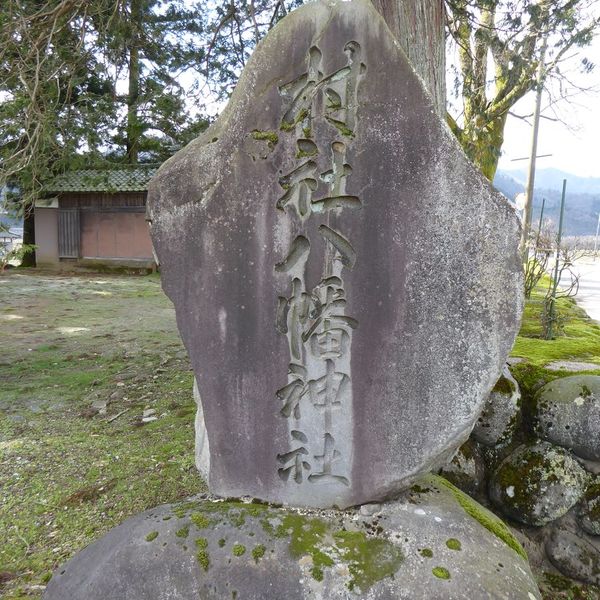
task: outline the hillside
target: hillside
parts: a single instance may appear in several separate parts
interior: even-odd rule
[[[583,178],[555,169],[540,169],[536,175],[536,183],[534,197],[534,206],[533,223],[538,223],[543,197],[546,201],[544,212],[544,217],[558,224],[563,179],[567,179],[567,188],[565,209],[564,236],[575,236],[594,235],[600,210],[600,178]],[[516,194],[525,191],[526,173],[523,169],[510,171],[498,171],[494,183],[495,187],[513,201]]]

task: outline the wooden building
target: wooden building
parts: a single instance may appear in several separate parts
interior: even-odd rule
[[[37,202],[35,208],[36,261],[38,266],[65,269],[76,267],[154,269],[156,264],[149,234],[149,228],[145,218],[147,186],[157,167],[137,167],[106,170],[81,170],[68,172],[58,177],[47,186],[48,198]]]

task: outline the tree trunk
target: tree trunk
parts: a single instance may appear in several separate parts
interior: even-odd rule
[[[446,114],[445,93],[445,52],[444,9],[443,0],[372,0],[373,4],[382,15],[403,49],[418,75],[422,78],[433,99],[438,114],[444,119]]]
[[[131,0],[130,31],[131,38],[129,44],[129,72],[127,106],[127,117],[126,140],[127,162],[133,164],[138,163],[139,144],[141,129],[139,121],[138,108],[140,73],[139,46],[140,45],[139,36],[141,26],[142,14],[142,0]]]
[[[25,210],[23,226],[23,244],[31,245],[35,244],[35,230],[34,209],[33,204],[28,207]],[[26,267],[36,267],[36,261],[35,252],[28,252],[22,257],[21,266]]]

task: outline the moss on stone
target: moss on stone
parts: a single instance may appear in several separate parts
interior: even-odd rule
[[[197,561],[204,571],[208,571],[210,564],[210,559],[208,549],[208,542],[207,538],[202,537],[197,539],[196,539],[195,543],[198,549],[196,556]]]
[[[432,572],[434,576],[440,579],[449,580],[451,577],[450,573],[447,569],[443,567],[437,566],[432,569]]]
[[[310,152],[308,152],[304,150],[298,150],[295,157],[298,159],[310,157],[315,155],[318,154],[318,151]]]
[[[145,538],[147,542],[150,542],[154,540],[158,537],[159,533],[158,531],[152,531],[154,532],[150,532]]]
[[[200,503],[196,501],[183,502],[176,505],[173,509],[173,513],[176,517],[181,518],[185,518],[190,511],[196,509],[200,506]]]
[[[363,593],[375,583],[387,577],[392,577],[398,570],[404,560],[404,556],[400,547],[387,540],[379,538],[369,538],[362,532],[340,531],[334,534],[334,538],[344,560],[347,564],[352,578],[347,586],[351,590],[357,586]]]
[[[600,521],[600,482],[596,482],[588,486],[583,496],[583,503],[589,507],[589,510],[587,514],[588,518],[593,521]]]
[[[451,538],[446,541],[446,545],[449,549],[457,551],[461,551],[462,550],[462,546],[460,541],[459,540],[454,538]]]
[[[353,131],[347,127],[347,126],[344,122],[334,119],[330,117],[326,117],[327,121],[335,127],[344,137],[352,138],[356,137]]]
[[[232,548],[232,554],[237,557],[239,557],[245,554],[246,550],[245,546],[241,544],[234,544]]]
[[[256,140],[263,141],[267,141],[268,145],[271,150],[275,148],[279,141],[279,136],[275,131],[269,130],[253,130],[251,133],[252,138]]]
[[[430,491],[430,488],[419,486],[421,485],[416,484],[411,487],[411,491],[414,493],[418,494],[422,494],[426,493]]]
[[[465,512],[480,523],[484,527],[493,534],[500,539],[526,561],[528,560],[526,552],[504,522],[495,515],[483,507],[449,482],[441,477],[432,475],[431,477],[440,485],[448,489]]]
[[[199,528],[204,528],[210,525],[215,519],[222,519],[235,527],[240,528],[244,526],[248,517],[253,517],[257,518],[266,515],[271,508],[266,504],[258,503],[257,502],[249,503],[238,501],[213,502],[207,501],[196,507],[199,512],[193,514],[190,518]],[[209,519],[210,515],[214,519]]]
[[[252,551],[252,556],[254,559],[257,564],[264,556],[266,551],[266,547],[264,545],[260,544],[256,546],[255,546]]]
[[[498,485],[504,490],[512,488],[514,494],[510,499],[510,503],[520,511],[526,514],[532,514],[534,505],[537,500],[536,495],[537,487],[529,484],[540,480],[545,464],[544,456],[540,453],[531,451],[516,464],[513,462],[504,462],[496,472],[496,477]]]
[[[420,555],[426,558],[432,558],[433,556],[433,551],[429,548],[425,548],[420,550]]]
[[[281,523],[275,531],[275,537],[280,538],[289,537],[289,549],[291,556],[297,559],[303,556],[307,555],[311,557],[313,562],[313,567],[321,568],[326,567],[331,567],[334,563],[333,559],[321,550],[321,546],[325,543],[329,528],[328,524],[324,521],[314,518],[308,518],[302,515],[294,513],[285,515]]]
[[[581,397],[583,398],[587,398],[593,395],[593,393],[590,388],[586,385],[582,385],[581,390]]]
[[[307,109],[302,109],[293,122],[282,121],[280,128],[283,132],[288,132],[294,129],[296,125],[304,120],[309,114]]]
[[[189,525],[183,527],[176,531],[175,535],[178,537],[183,538],[187,538],[189,534]]]
[[[386,577],[394,575],[404,559],[400,547],[385,539],[367,536],[363,531],[333,531],[330,523],[320,519],[308,517],[297,513],[291,513],[283,516],[279,525],[275,527],[266,519],[261,521],[264,530],[270,535],[276,538],[289,540],[288,548],[291,556],[297,560],[306,555],[312,559],[311,575],[317,581],[323,581],[325,568],[341,563],[347,565],[351,577],[347,584],[348,588],[352,590],[357,587],[364,592],[376,582]],[[333,538],[334,544],[330,543]]]
[[[190,515],[190,519],[193,524],[200,529],[204,529],[210,525],[210,521],[204,514],[200,513],[194,513]]]
[[[218,540],[218,544],[221,548],[225,546],[226,542],[227,541],[223,538],[222,538]]]
[[[311,138],[312,132],[311,128],[309,127],[304,127],[302,131],[305,138]]]
[[[507,377],[501,376],[493,387],[492,392],[497,393],[508,395],[512,395],[515,391],[514,385]]]

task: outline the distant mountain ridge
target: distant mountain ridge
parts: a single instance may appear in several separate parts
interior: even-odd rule
[[[537,169],[535,179],[535,189],[555,189],[562,190],[562,185],[563,179],[567,179],[567,190],[573,193],[580,194],[600,195],[600,177],[580,177],[555,168]],[[527,170],[523,167],[522,169],[502,170],[502,174],[511,178],[521,185],[525,186],[527,177]]]
[[[549,218],[556,224],[558,223],[563,179],[567,179],[564,228],[563,234],[567,236],[577,236],[594,235],[600,210],[600,178],[584,178],[556,169],[541,169],[536,172],[535,185],[533,223],[538,224],[542,202],[545,197],[544,219]],[[504,171],[499,169],[494,180],[494,186],[513,202],[516,195],[524,191],[527,174],[525,169]]]

